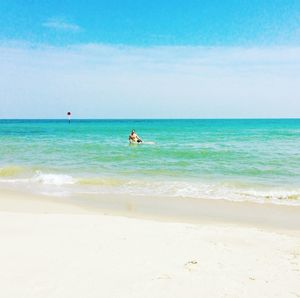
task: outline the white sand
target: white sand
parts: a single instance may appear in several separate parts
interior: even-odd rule
[[[196,224],[164,222],[88,213],[77,206],[55,203],[49,200],[37,203],[37,199],[20,198],[4,193],[0,193],[0,298],[16,297],[63,298],[117,297],[160,298],[169,297],[300,297],[300,240],[299,231],[281,231],[252,226],[240,226],[236,224],[203,222]]]

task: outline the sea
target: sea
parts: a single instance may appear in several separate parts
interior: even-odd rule
[[[190,198],[199,199],[243,201],[292,205],[300,205],[300,119],[159,119],[129,120],[72,120],[69,124],[68,120],[0,120],[0,188],[61,197],[65,196],[112,195],[141,196],[149,198],[154,197]],[[140,144],[129,144],[128,137],[133,128],[144,142]]]

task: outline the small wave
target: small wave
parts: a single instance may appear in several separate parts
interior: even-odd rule
[[[234,201],[249,201],[261,203],[269,202],[279,204],[296,205],[300,204],[300,189],[274,189],[272,188],[263,190],[259,188],[255,190],[251,186],[245,187],[238,187],[215,183],[197,183],[178,181],[154,181],[150,182],[136,181],[132,181],[123,185],[122,191],[130,194],[139,195],[159,195],[173,197],[211,199],[222,199]]]
[[[155,145],[156,143],[152,141],[146,141],[144,142],[143,143],[143,144],[150,145]]]
[[[32,180],[35,182],[38,182],[43,184],[60,186],[64,185],[68,185],[75,184],[76,182],[76,180],[71,176],[63,174],[46,174],[39,172],[38,172],[35,177],[34,176]]]
[[[206,181],[198,182],[194,181],[166,180],[157,180],[139,179],[116,177],[74,177],[67,174],[36,171],[31,173],[30,177],[21,175],[14,174],[20,172],[19,168],[10,167],[5,171],[1,168],[0,183],[19,186],[22,188],[26,187],[38,192],[53,194],[57,193],[65,195],[67,194],[86,193],[112,194],[140,195],[145,196],[162,196],[182,198],[217,199],[222,199],[234,201],[249,201],[261,203],[269,202],[271,203],[289,205],[300,205],[300,188],[295,186],[285,187],[279,187],[251,184],[239,181],[224,183],[214,181]]]

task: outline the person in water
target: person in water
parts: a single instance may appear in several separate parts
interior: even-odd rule
[[[131,134],[129,136],[129,142],[132,143],[142,143],[142,141],[136,133],[135,130],[132,130]]]

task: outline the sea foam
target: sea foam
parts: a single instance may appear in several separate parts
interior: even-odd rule
[[[37,172],[37,173],[32,179],[32,181],[41,183],[47,185],[54,185],[58,186],[67,185],[71,185],[76,183],[76,180],[71,176],[63,174],[47,174],[39,172]]]

